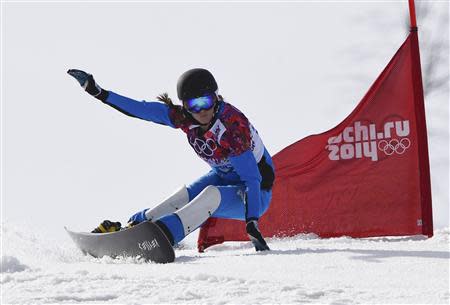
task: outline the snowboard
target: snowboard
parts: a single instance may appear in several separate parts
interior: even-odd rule
[[[141,257],[147,261],[151,261],[157,263],[169,263],[175,261],[175,254],[173,248],[168,239],[159,227],[155,224],[149,221],[145,221],[132,227],[115,232],[107,233],[96,233],[74,232],[65,227],[65,229],[80,250],[85,254],[89,254],[98,258],[105,256],[116,257],[120,256],[127,257]]]

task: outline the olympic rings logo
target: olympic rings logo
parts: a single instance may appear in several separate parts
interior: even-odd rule
[[[218,148],[216,142],[212,139],[209,138],[205,141],[201,139],[195,137],[194,141],[190,141],[191,146],[192,146],[197,153],[197,154],[202,155],[202,154],[208,157],[210,157],[214,155],[214,153],[217,149]]]
[[[379,141],[378,145],[378,149],[382,151],[387,155],[391,155],[395,153],[402,155],[411,145],[411,141],[407,138],[403,138],[400,140],[396,139],[392,139],[388,141],[384,140]]]

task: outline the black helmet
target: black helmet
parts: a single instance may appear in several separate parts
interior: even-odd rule
[[[177,83],[177,90],[178,98],[183,101],[189,99],[215,93],[218,88],[217,84],[212,74],[206,69],[196,68],[187,71],[180,76]]]

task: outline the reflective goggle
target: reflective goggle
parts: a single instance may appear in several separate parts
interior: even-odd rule
[[[203,110],[207,110],[211,109],[214,105],[215,100],[215,96],[213,95],[206,95],[208,96],[204,96],[190,99],[185,102],[185,106],[187,110],[188,111],[192,113],[198,113],[202,111]]]

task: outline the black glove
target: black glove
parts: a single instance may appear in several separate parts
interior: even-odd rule
[[[108,91],[101,88],[95,81],[92,75],[85,72],[81,70],[73,69],[71,69],[67,71],[67,73],[76,79],[85,90],[88,93],[98,99],[102,101],[106,101],[107,98],[109,93]]]
[[[260,231],[258,227],[258,222],[255,220],[251,220],[247,222],[246,226],[246,230],[249,237],[251,241],[255,247],[256,251],[263,251],[270,250]]]

